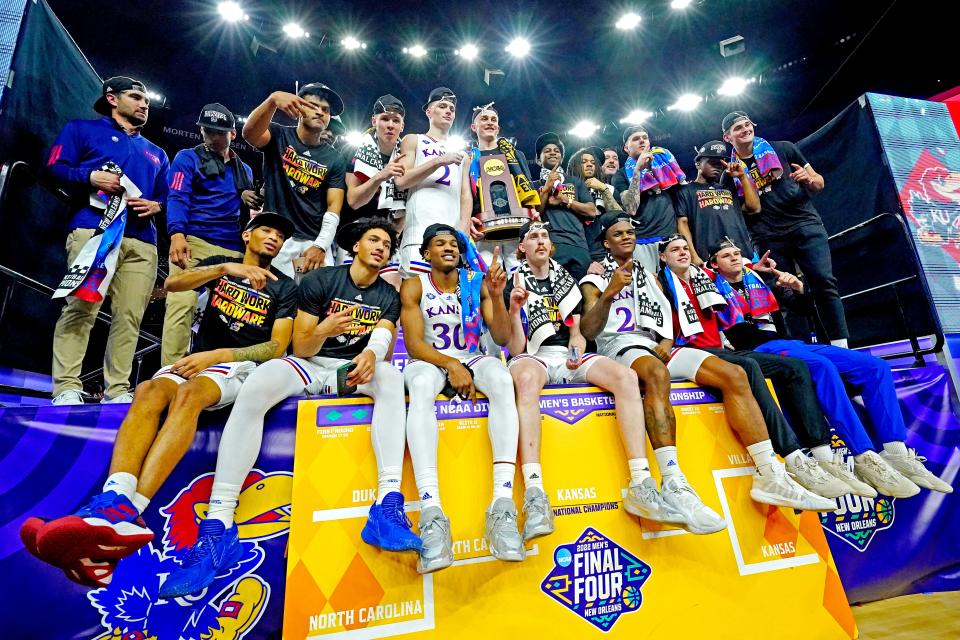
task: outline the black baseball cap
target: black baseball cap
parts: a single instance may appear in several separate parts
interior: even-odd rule
[[[749,120],[751,124],[755,124],[745,111],[739,110],[728,113],[722,120],[722,131],[725,133],[737,122],[743,119]]]
[[[639,131],[646,132],[648,130],[643,126],[639,125],[635,125],[627,128],[623,131],[622,140],[625,145],[630,136]]]
[[[518,238],[521,242],[531,230],[536,230],[541,228],[545,228],[549,231],[549,222],[545,222],[534,220],[529,220],[520,227]]]
[[[599,225],[600,231],[600,238],[604,237],[608,229],[620,222],[627,222],[634,226],[634,218],[624,211],[610,211],[600,216],[594,223]]]
[[[330,106],[330,112],[331,116],[336,116],[341,114],[344,108],[344,104],[340,96],[325,84],[317,82],[313,82],[302,86],[296,94],[302,98],[311,95],[319,96],[327,100]]]
[[[211,103],[204,106],[199,115],[196,125],[206,129],[221,131],[230,131],[235,129],[235,118],[231,111],[221,104],[217,103]]]
[[[102,84],[101,96],[95,103],[93,107],[96,112],[102,115],[109,116],[111,112],[111,106],[106,99],[108,93],[118,94],[127,90],[136,90],[147,94],[146,86],[141,81],[125,76],[115,76],[105,80]]]
[[[561,153],[561,157],[565,155],[565,148],[561,138],[556,132],[547,132],[537,138],[535,144],[535,154],[538,160],[543,148],[549,144],[556,144],[560,149]]]
[[[402,116],[405,116],[405,110],[404,106],[400,100],[391,94],[387,94],[379,97],[376,101],[373,108],[373,115],[389,112],[395,112]]]
[[[457,233],[455,228],[449,225],[440,223],[435,223],[428,226],[424,232],[423,239],[420,250],[422,256],[428,247],[431,240],[435,237],[443,235],[450,235],[456,238],[459,250],[462,256],[466,251],[464,244]]]
[[[252,216],[243,231],[251,231],[258,227],[267,226],[275,229],[281,232],[285,239],[292,237],[294,232],[294,226],[291,220],[279,214],[271,212],[262,212]]]
[[[452,90],[445,86],[441,86],[432,90],[422,108],[424,112],[431,103],[442,100],[446,100],[456,105],[457,100],[456,96]]]
[[[717,158],[721,159],[726,158],[728,154],[726,145],[723,141],[717,140],[713,140],[703,144],[703,145],[696,149],[697,155],[696,153],[695,162],[697,162],[702,158]]]

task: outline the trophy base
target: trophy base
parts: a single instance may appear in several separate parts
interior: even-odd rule
[[[498,241],[505,240],[518,240],[519,229],[530,219],[526,216],[508,216],[497,216],[483,220],[482,224],[482,228],[484,235],[484,240]]]

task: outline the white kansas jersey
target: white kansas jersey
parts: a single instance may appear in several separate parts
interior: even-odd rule
[[[652,323],[661,325],[672,321],[663,312],[670,307],[664,307],[665,300],[658,290],[649,289],[640,289],[640,300],[636,299],[634,286],[628,285],[619,292],[611,303],[605,326],[596,338],[599,352],[606,352],[618,338],[622,339],[630,335],[642,337],[657,343],[659,339],[656,333],[643,325]],[[589,282],[603,292],[611,279],[591,274],[581,280],[581,284]],[[651,287],[655,287],[652,275],[647,275]]]
[[[422,289],[420,307],[424,322],[424,340],[442,354],[462,360],[470,357],[462,324],[461,305],[457,294],[443,292],[434,284],[431,274],[419,274]]]
[[[460,219],[460,197],[462,166],[455,164],[440,166],[416,186],[409,189],[407,197],[405,228],[403,238],[403,245],[421,244],[424,230],[433,223],[447,224],[456,228]],[[419,166],[450,151],[456,151],[461,149],[448,149],[445,144],[421,133],[417,138],[416,156],[414,166]]]

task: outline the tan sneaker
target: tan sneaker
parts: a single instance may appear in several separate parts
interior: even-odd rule
[[[929,471],[923,464],[927,458],[916,454],[916,450],[911,448],[907,452],[907,456],[901,456],[883,451],[879,455],[895,469],[912,482],[921,487],[945,493],[953,493],[953,487]]]

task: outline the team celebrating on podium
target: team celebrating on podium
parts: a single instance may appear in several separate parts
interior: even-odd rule
[[[325,83],[306,83],[297,93],[273,92],[248,116],[241,135],[263,154],[263,190],[254,187],[250,170],[231,149],[237,118],[221,104],[208,104],[197,121],[204,144],[179,152],[169,169],[165,153],[140,135],[150,110],[144,83],[117,76],[105,81],[95,108],[102,118],[68,122],[52,148],[47,166],[52,177],[82,197],[67,243],[70,288],[54,340],[54,405],[85,402],[78,374],[104,290],[117,302],[104,365],[110,388],[102,401],[131,403],[116,439],[108,477],[100,492],[70,516],[27,519],[20,532],[27,550],[83,585],[106,585],[117,563],[154,539],[141,514],[192,443],[201,411],[231,406],[220,443],[210,499],[195,543],[160,587],[163,598],[194,595],[232,568],[242,556],[235,515],[244,481],[258,459],[266,412],[286,398],[308,394],[363,394],[373,399],[370,439],[377,462],[377,492],[361,534],[363,542],[387,551],[417,553],[417,571],[429,573],[454,564],[453,542],[439,482],[436,397],[472,403],[480,392],[488,398],[492,493],[483,518],[486,547],[499,561],[523,561],[528,541],[554,532],[554,519],[541,452],[540,394],[546,384],[588,383],[611,393],[629,472],[622,503],[629,514],[698,534],[721,532],[728,524],[701,497],[682,472],[670,380],[686,380],[719,392],[728,423],[753,460],[751,498],[760,504],[832,512],[843,495],[911,497],[922,489],[953,492],[906,443],[907,433],[888,363],[847,346],[848,335],[822,223],[810,198],[826,185],[793,142],[762,140],[748,114],[734,110],[721,123],[722,137],[696,149],[697,178],[689,182],[672,151],[652,144],[643,126],[624,130],[621,149],[586,147],[568,156],[561,136],[548,131],[536,140],[534,175],[524,155],[502,132],[495,102],[468,111],[475,143],[460,149],[450,134],[459,109],[456,93],[442,85],[429,93],[422,108],[430,126],[425,134],[403,134],[406,111],[402,101],[388,93],[372,103],[370,127],[355,146],[341,147],[338,127],[344,101]],[[137,332],[157,262],[155,214],[166,211],[171,265],[163,368],[131,392],[127,384]],[[409,448],[419,501],[406,502],[400,488],[405,450]],[[409,356],[402,373],[391,361],[399,327]],[[508,230],[489,222],[506,207],[525,222]],[[814,343],[805,311],[815,306],[823,323]],[[847,394],[861,395],[873,437]],[[197,291],[203,292],[199,322],[189,343]],[[277,110],[297,121],[295,127],[273,123]],[[516,477],[522,479],[522,505],[513,502]],[[648,445],[656,459],[659,481],[650,472]],[[406,514],[420,508],[416,529]]]

